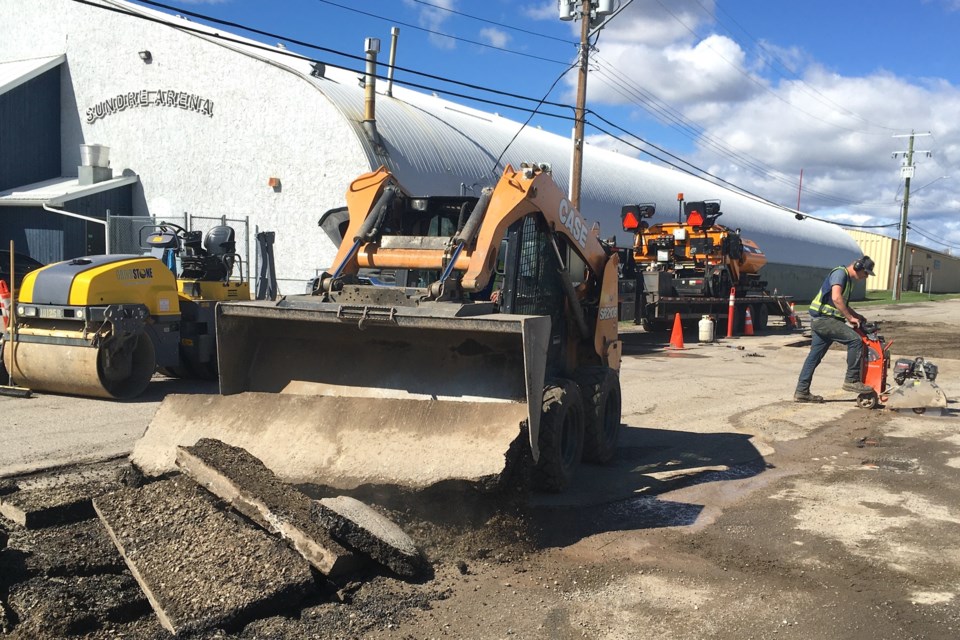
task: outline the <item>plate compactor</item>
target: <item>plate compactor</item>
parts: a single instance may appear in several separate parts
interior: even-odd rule
[[[889,410],[912,409],[914,413],[923,414],[929,408],[946,408],[948,399],[935,382],[938,371],[937,366],[921,357],[911,358],[899,358],[894,364],[894,381],[897,386],[891,391],[887,385],[887,375],[890,367],[889,350],[894,341],[887,342],[879,332],[879,323],[866,323],[857,329],[864,346],[861,373],[863,383],[872,387],[874,392],[859,395],[857,399],[858,407],[872,409],[882,403]]]

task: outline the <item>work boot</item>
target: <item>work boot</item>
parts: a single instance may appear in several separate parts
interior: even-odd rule
[[[851,381],[845,381],[842,386],[842,390],[855,393],[859,395],[874,393],[874,388],[859,381],[849,382]]]
[[[812,394],[808,391],[796,391],[794,395],[794,402],[815,403],[823,403],[824,401],[822,396]]]

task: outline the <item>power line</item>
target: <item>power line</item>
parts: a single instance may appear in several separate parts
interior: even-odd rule
[[[912,222],[907,224],[909,229],[928,240],[949,248],[956,249],[960,249],[960,245],[947,242],[937,238],[933,237],[922,231]]]
[[[565,62],[528,53],[516,51],[501,47],[429,29],[405,22],[396,20],[358,9],[340,4],[331,0],[315,0],[318,2],[340,8],[358,14],[425,32],[434,35],[478,46],[542,61],[560,65],[567,65]]]
[[[793,109],[803,114],[812,119],[837,129],[853,133],[869,133],[842,126],[819,117],[805,110],[794,104],[774,91],[768,86],[758,80],[751,74],[722,55],[708,44],[707,45],[716,56],[749,81],[781,102]],[[657,3],[679,24],[691,34],[702,41],[706,41],[699,34],[685,23],[680,17],[675,14],[664,4],[662,0],[657,0]]]
[[[530,114],[526,121],[522,124],[520,128],[503,149],[496,161],[493,168],[493,172],[496,173],[496,170],[507,151],[520,134],[536,114],[539,107],[546,99],[566,73],[577,66],[579,62],[574,62],[560,74],[556,78],[542,98],[540,103]]]
[[[789,74],[790,78],[809,90],[803,92],[825,104],[831,105],[838,110],[855,119],[859,120],[865,124],[889,131],[894,131],[895,129],[867,120],[859,114],[832,100],[814,87],[810,85],[801,77],[774,52],[766,45],[756,38],[739,23],[730,13],[726,11],[721,3],[716,3],[717,9],[729,18],[738,29],[773,61]],[[733,35],[732,31],[717,15],[712,13],[700,0],[694,0],[704,12],[718,23],[724,26],[728,34]],[[861,132],[867,135],[883,135],[883,132]],[[777,72],[780,77],[787,79],[784,74]]]
[[[729,189],[757,202],[796,216],[794,210],[774,202],[711,173],[651,143],[619,126],[593,111],[588,111],[606,124],[634,138],[681,163],[694,169],[697,173],[663,158],[624,139],[587,120],[587,124],[608,136],[621,142],[669,166],[695,177],[709,176],[718,186]],[[310,62],[323,62],[293,52],[234,38],[184,25],[177,25],[164,20],[87,0],[72,0],[78,3],[163,25],[168,27],[251,48]],[[529,101],[537,101],[537,107],[529,108],[482,98],[472,95],[439,90],[450,95],[474,101],[533,114],[571,121],[574,117],[540,111],[540,107],[545,104],[567,108],[571,107],[560,103],[552,103],[545,100],[563,74],[557,78],[545,96],[539,100],[525,96],[486,88],[408,69],[411,73],[470,88]],[[237,28],[284,40],[307,47],[331,52],[337,55],[358,60],[364,60],[359,56],[355,56],[309,43],[302,43],[286,37],[267,33],[238,24],[228,23]],[[435,88],[402,80],[394,80],[399,84],[410,86],[428,91],[439,91]],[[841,223],[804,214],[803,217],[841,226]],[[226,22],[195,13],[198,18],[220,23]],[[139,0],[144,3],[167,7],[151,0]],[[364,73],[360,70],[346,69],[356,73]]]
[[[262,30],[239,23],[223,20],[151,0],[137,0],[137,2],[174,11],[216,24],[226,26],[314,50],[365,63],[366,59],[362,56],[342,52],[338,50]],[[204,30],[184,25],[176,25],[167,21],[86,0],[72,0],[72,1],[183,30],[192,33],[311,62],[327,62],[287,51],[278,50],[274,47],[230,37],[217,33],[212,34]],[[507,97],[538,103],[541,102],[536,98],[490,88],[400,66],[394,65],[395,70],[451,84]],[[397,83],[483,102],[484,100],[450,92],[446,90],[417,84],[408,81],[394,80]],[[570,108],[567,104],[548,102],[548,105],[563,108]],[[490,102],[491,104],[524,110],[528,109]],[[343,67],[347,70],[361,74],[365,71]],[[378,79],[387,79],[378,75]]]
[[[410,0],[410,1],[439,10],[488,24],[542,38],[560,42],[577,47],[577,42],[533,31],[483,18],[421,0]]]

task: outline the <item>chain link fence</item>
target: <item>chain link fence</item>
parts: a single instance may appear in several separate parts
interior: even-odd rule
[[[258,268],[257,257],[251,253],[251,233],[249,217],[237,218],[198,216],[185,213],[181,215],[158,218],[151,216],[107,216],[107,233],[108,243],[106,251],[109,254],[145,254],[150,251],[145,242],[146,234],[156,230],[158,224],[165,222],[175,224],[188,230],[200,230],[205,232],[214,226],[225,225],[233,227],[236,233],[236,252],[239,258],[240,274],[249,282],[252,268],[255,273]]]

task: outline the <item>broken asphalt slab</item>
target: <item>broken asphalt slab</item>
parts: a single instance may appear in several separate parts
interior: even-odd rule
[[[15,523],[28,529],[35,529],[62,524],[66,524],[94,518],[96,514],[92,508],[91,497],[112,491],[118,485],[97,480],[82,483],[18,489],[0,496],[0,514]]]
[[[409,578],[417,577],[424,572],[426,565],[424,558],[407,534],[400,529],[396,524],[364,503],[348,496],[328,497],[313,503],[315,517],[328,528],[331,534],[351,547],[366,554],[398,575]]]
[[[218,508],[210,494],[187,478],[181,477],[153,483],[138,489],[124,489],[95,498],[94,507],[164,628],[175,634],[196,632],[214,627],[223,627],[282,612],[298,605],[314,584],[309,565],[303,558],[280,541]]]
[[[98,575],[85,576],[36,577],[11,587],[8,599],[9,606],[21,622],[16,628],[19,638],[53,638],[88,633],[94,631],[107,622],[128,622],[140,617],[149,611],[148,603],[130,575]]]
[[[76,524],[51,527],[35,531],[18,528],[10,532],[9,548],[23,553],[25,572],[31,575],[54,576],[83,576],[101,574],[117,574],[126,572],[126,565],[98,518]],[[0,570],[6,568],[0,561]]]
[[[176,464],[199,484],[229,503],[246,516],[289,541],[297,551],[319,571],[330,577],[341,576],[355,569],[359,563],[356,556],[331,537],[327,530],[311,517],[311,499],[297,489],[282,481],[258,459],[241,448],[232,446],[215,439],[201,439],[193,447],[177,447]]]

